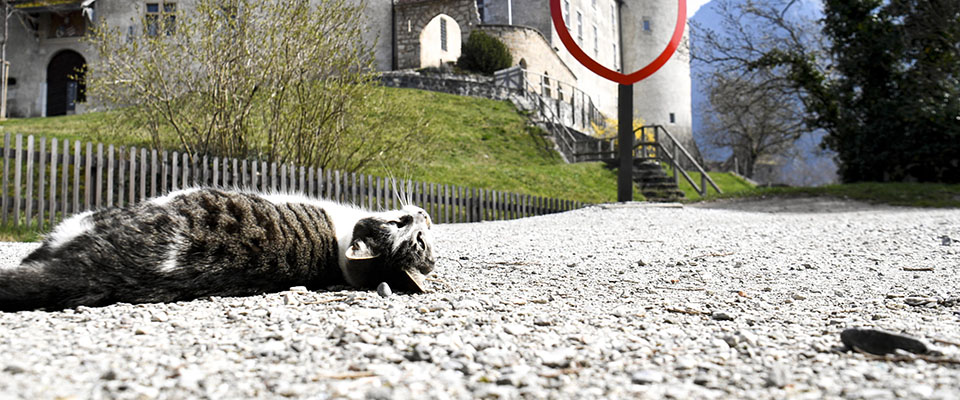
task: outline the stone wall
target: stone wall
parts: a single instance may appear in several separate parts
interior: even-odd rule
[[[470,33],[480,22],[475,0],[397,0],[395,7],[395,37],[396,65],[397,69],[421,68],[421,33],[428,24],[437,16],[443,14],[449,16],[458,23],[461,35],[461,42],[465,43]]]
[[[516,91],[506,87],[495,85],[493,78],[479,75],[464,75],[448,73],[420,73],[413,71],[390,71],[381,73],[380,81],[382,85],[391,87],[408,88],[440,92],[464,96],[469,96],[500,100],[509,100],[516,95]]]
[[[560,58],[540,32],[535,29],[523,26],[499,25],[481,25],[477,28],[484,32],[500,39],[509,49],[513,58],[514,66],[524,61],[523,65],[526,70],[550,77],[557,80],[576,86],[578,79]]]

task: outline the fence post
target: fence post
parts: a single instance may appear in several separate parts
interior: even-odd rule
[[[43,230],[45,206],[46,172],[46,137],[41,137],[38,150],[39,160],[38,179],[39,177],[38,190],[37,225],[37,230]]]
[[[51,138],[51,158],[50,175],[49,198],[49,225],[51,228],[55,225],[56,217],[55,218],[56,210],[56,192],[57,170],[57,166],[58,162],[57,157],[57,148],[58,142],[56,138]]]
[[[112,144],[107,147],[107,180],[106,184],[107,188],[106,197],[106,206],[111,208],[114,204],[114,180],[115,158],[114,154],[115,152],[115,148]]]
[[[706,188],[707,180],[707,172],[702,170],[701,175],[701,179],[700,194],[701,198],[706,196],[707,191],[707,186]]]
[[[35,139],[33,135],[29,135],[27,139],[26,166],[26,199],[25,208],[26,210],[24,227],[29,228],[31,224],[33,215],[33,209],[34,173],[33,163],[34,159],[34,141]]]
[[[3,158],[4,168],[3,166],[2,188],[0,188],[0,196],[3,196],[0,200],[2,210],[0,210],[0,214],[2,214],[2,224],[6,225],[8,220],[9,204],[9,184],[8,180],[9,175],[10,155],[10,133],[6,132],[4,135],[3,152]]]
[[[14,216],[13,221],[13,225],[15,228],[19,226],[21,196],[21,174],[22,150],[22,135],[18,134],[16,137],[15,155],[14,190],[14,197],[13,212]]]

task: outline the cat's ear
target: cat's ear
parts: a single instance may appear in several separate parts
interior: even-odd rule
[[[346,258],[349,260],[368,260],[373,259],[379,257],[379,254],[377,254],[362,240],[355,240],[351,245],[346,252]]]

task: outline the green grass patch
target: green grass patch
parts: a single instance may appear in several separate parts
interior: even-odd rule
[[[21,225],[16,228],[12,226],[0,226],[0,242],[34,242],[39,241],[42,237],[40,232],[34,228],[27,228]]]
[[[735,196],[742,193],[755,190],[755,186],[738,176],[728,172],[711,172],[707,171],[708,175],[717,185],[723,192],[723,196]],[[700,194],[693,187],[681,174],[678,178],[680,190],[684,192],[685,196],[685,201],[699,201],[707,199],[715,198],[719,195],[714,188],[707,181],[707,193],[705,198],[701,198]],[[693,181],[699,186],[701,185],[701,174],[698,172],[686,171]],[[665,171],[669,176],[673,177],[673,169],[669,166],[664,166]]]
[[[818,187],[791,187],[757,188],[745,191],[717,196],[709,196],[707,200],[722,198],[751,198],[775,196],[786,197],[830,197],[855,200],[876,204],[882,204],[900,206],[935,208],[960,208],[960,184],[910,183],[875,183],[867,182],[861,183],[830,185]]]
[[[126,145],[145,146],[149,143],[139,136],[130,134],[110,134],[116,132],[132,132],[134,127],[115,126],[116,121],[110,113],[102,112],[95,112],[77,115],[35,118],[17,118],[0,121],[0,134],[10,133],[12,135],[20,134],[40,137],[44,136],[61,140],[110,143],[116,145]],[[105,140],[109,135],[109,141]]]

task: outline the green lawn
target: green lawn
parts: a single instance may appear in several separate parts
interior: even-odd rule
[[[960,208],[960,184],[910,183],[879,183],[867,182],[816,187],[794,187],[760,188],[716,196],[708,196],[707,200],[721,198],[747,198],[773,196],[796,197],[823,196],[862,201],[870,203],[900,206],[940,208]]]

